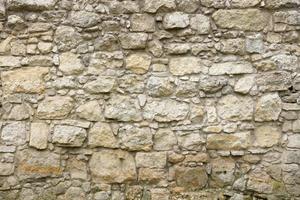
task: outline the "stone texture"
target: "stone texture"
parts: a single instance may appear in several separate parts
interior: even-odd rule
[[[149,95],[155,97],[168,96],[172,94],[174,90],[174,83],[173,85],[168,77],[160,77],[150,76],[147,83],[147,88]]]
[[[283,71],[277,71],[273,72],[267,72],[256,75],[256,82],[260,91],[283,91],[288,90],[288,89],[291,85],[291,74],[287,72]]]
[[[143,74],[147,73],[148,70],[150,66],[151,62],[151,58],[148,54],[142,53],[136,53],[138,54],[133,54],[129,55],[126,59],[126,68],[137,74]]]
[[[219,63],[213,64],[209,70],[209,74],[212,75],[222,75],[226,74],[231,75],[240,74],[244,74],[253,73],[254,71],[254,69],[250,63],[246,62],[228,62],[224,63]]]
[[[93,26],[97,24],[99,20],[99,16],[96,13],[84,11],[75,11],[77,12],[72,12],[70,15],[70,21],[73,26],[77,26],[83,28],[85,28]]]
[[[83,88],[88,92],[93,94],[106,93],[110,92],[113,88],[115,84],[115,79],[113,77],[107,76],[99,76],[96,80],[86,83]]]
[[[212,180],[211,184],[215,186],[216,187],[223,187],[227,185],[231,185],[233,182],[235,178],[234,174],[235,170],[235,162],[230,158],[217,158],[211,161],[212,166],[212,170],[211,174]]]
[[[49,72],[48,68],[36,67],[29,67],[27,68],[19,69],[10,71],[6,71],[1,73],[1,76],[4,92],[9,94],[12,93],[32,93],[32,94],[44,92],[45,88],[44,76]]]
[[[245,76],[239,79],[235,85],[234,90],[236,92],[244,94],[248,93],[254,86],[255,84],[255,76],[251,75],[246,75],[248,76]]]
[[[155,30],[155,20],[151,15],[145,14],[133,14],[131,18],[131,27],[132,31],[145,32],[154,32]],[[148,23],[145,23],[146,22]]]
[[[175,135],[173,131],[167,128],[163,128],[165,129],[160,129],[155,133],[154,138],[154,144],[153,149],[156,150],[172,150],[175,145],[177,144],[177,140]]]
[[[196,57],[180,57],[176,58],[171,58],[169,64],[169,69],[172,74],[178,76],[197,73],[203,72],[204,74],[207,70],[207,68],[201,59]]]
[[[145,33],[124,33],[119,35],[119,39],[122,47],[125,49],[142,49],[146,47],[146,43],[148,38],[148,35]]]
[[[271,147],[274,145],[278,144],[281,137],[281,132],[279,128],[279,127],[272,125],[265,125],[258,127],[254,130],[254,134],[256,139],[256,142],[257,146],[262,147]]]
[[[9,0],[8,3],[8,9],[13,10],[21,10],[23,9],[31,11],[44,10],[48,10],[53,8],[56,2],[56,0]]]
[[[39,122],[35,122],[37,123],[31,123],[30,136],[30,138],[29,145],[38,149],[46,149],[47,147],[48,139],[48,135],[50,131],[49,129],[49,125],[45,123]]]
[[[251,146],[251,136],[250,132],[239,132],[241,133],[227,134],[214,134],[208,135],[207,140],[207,147],[208,149],[227,150],[239,150],[247,148]]]
[[[80,33],[78,33],[76,29],[70,26],[58,26],[56,30],[54,36],[54,41],[57,42],[58,48],[59,49],[63,51],[66,51],[71,49],[77,46],[82,40]]]
[[[186,14],[182,12],[176,12],[172,13],[169,13],[164,16],[163,21],[163,25],[165,29],[183,28],[187,27],[189,24],[189,16]]]
[[[201,167],[191,168],[188,167],[186,168],[179,167],[175,169],[176,184],[179,186],[186,188],[187,190],[191,190],[200,189],[204,188],[207,183],[208,179],[208,177],[205,169]]]
[[[1,69],[3,67],[20,67],[21,63],[21,61],[20,57],[8,56],[0,56],[0,65]]]
[[[54,127],[54,130],[52,138],[53,143],[57,143],[60,146],[79,147],[82,146],[82,145],[84,141],[87,136],[86,130],[82,128],[73,126],[63,125],[58,125]]]
[[[88,134],[88,145],[92,147],[98,147],[117,148],[118,146],[118,142],[115,136],[114,135],[110,125],[107,123],[98,122],[94,124],[94,125],[90,130]]]
[[[288,141],[289,141],[287,146],[291,148],[300,148],[300,134],[295,134],[293,135],[292,135],[288,137]]]
[[[143,10],[150,13],[154,13],[159,10],[162,9],[172,10],[176,8],[176,5],[175,0],[145,0]]]
[[[104,118],[102,109],[99,104],[96,100],[94,100],[85,103],[79,106],[76,110],[77,115],[81,118],[84,119],[91,121],[99,121],[103,119]]]
[[[73,99],[70,97],[55,96],[51,97],[48,97],[43,100],[38,106],[37,111],[37,117],[41,119],[62,119],[66,117],[71,111],[74,106],[73,103]]]
[[[23,122],[13,122],[6,125],[2,128],[1,137],[2,141],[6,144],[15,144],[13,145],[24,144],[26,141],[26,137],[27,133],[26,128],[26,124]]]
[[[125,151],[117,150],[102,150],[102,151],[94,153],[91,158],[89,164],[91,170],[92,176],[94,181],[103,183],[122,183],[127,181],[131,181],[136,179],[136,172],[134,159],[132,155]]]
[[[76,74],[80,74],[84,69],[84,67],[77,55],[70,52],[65,52],[67,53],[62,53],[60,56],[60,64],[59,68],[64,74],[69,75]]]
[[[140,152],[136,154],[136,166],[139,168],[165,168],[167,161],[167,157],[166,153],[162,152],[144,153]]]
[[[266,12],[262,11],[258,9],[248,9],[244,10],[235,9],[231,10],[219,10],[214,13],[212,17],[217,25],[218,26],[222,28],[230,28],[239,30],[252,31],[258,31],[262,30],[268,25],[270,18],[269,14]]]
[[[256,104],[255,113],[255,120],[258,121],[274,121],[278,119],[280,112],[281,114],[282,103],[280,98],[278,94],[276,93],[269,93],[271,94],[266,94],[259,98]]]
[[[196,31],[197,33],[202,34],[208,34],[210,30],[210,21],[209,17],[206,16],[201,14],[196,14],[195,16],[191,17],[190,21],[190,25],[192,29]]]

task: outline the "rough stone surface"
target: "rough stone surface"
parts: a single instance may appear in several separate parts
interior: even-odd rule
[[[39,122],[35,123],[32,123],[31,125],[30,134],[30,138],[29,145],[38,149],[45,149],[47,148],[49,131],[49,125],[45,123]]]
[[[85,129],[78,127],[63,125],[58,125],[56,126],[55,126],[53,135],[52,140],[55,144],[56,143],[61,146],[68,146],[75,147],[82,146],[83,143],[87,135]]]
[[[255,120],[258,121],[274,121],[278,119],[280,112],[281,114],[282,103],[280,98],[278,94],[276,93],[269,93],[271,94],[267,94],[259,98],[256,104],[255,113]]]
[[[164,16],[163,23],[164,28],[169,29],[180,28],[184,28],[188,26],[189,24],[189,16],[186,14],[179,12],[175,12],[173,13],[167,14]]]
[[[143,74],[147,72],[150,66],[151,62],[151,57],[147,54],[143,53],[140,53],[136,54],[132,54],[126,58],[126,68],[137,74]]]
[[[247,62],[235,62],[237,63],[231,62],[228,62],[224,63],[219,63],[213,64],[211,68],[209,70],[209,74],[212,75],[220,75],[229,74],[227,75],[236,74],[242,74],[253,73],[254,71],[254,70],[251,64]]]
[[[205,73],[207,71],[207,67],[205,65],[201,60],[201,59],[194,57],[177,57],[179,58],[174,58],[170,59],[169,67],[170,71],[173,75],[179,75],[177,76],[190,74],[203,72]]]
[[[281,132],[278,127],[270,125],[265,125],[263,126],[257,127],[254,132],[256,140],[257,145],[260,147],[270,147],[277,144],[279,141],[281,137]]]
[[[110,125],[108,123],[104,123],[98,122],[94,124],[94,125],[90,130],[88,134],[88,145],[92,147],[98,147],[117,148],[118,146],[118,142],[115,136],[114,135]]]
[[[60,56],[60,64],[59,69],[64,73],[67,75],[78,74],[80,73],[84,70],[84,66],[82,65],[80,60],[77,55],[70,52],[65,52],[67,53],[62,53]]]

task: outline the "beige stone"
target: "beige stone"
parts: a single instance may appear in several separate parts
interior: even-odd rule
[[[175,145],[177,144],[177,140],[175,135],[173,131],[171,129],[167,128],[162,128],[157,131],[154,136],[154,144],[153,148],[156,150],[172,150]]]
[[[204,15],[200,14],[197,14],[192,17],[191,17],[190,21],[190,25],[192,29],[193,29],[198,32],[196,33],[203,34],[208,34],[210,30],[210,18]]]
[[[35,123],[31,123],[30,136],[30,138],[29,145],[38,149],[46,149],[47,147],[49,130],[49,125],[45,123],[41,122],[33,122]]]
[[[256,104],[255,113],[255,121],[273,121],[277,120],[281,112],[282,106],[282,104],[281,99],[277,93],[269,93],[271,94],[266,94],[259,98]]]
[[[251,136],[250,132],[238,132],[240,133],[228,134],[209,134],[207,138],[207,147],[208,149],[219,150],[239,150],[244,149],[250,146],[251,144]]]
[[[258,147],[271,147],[279,143],[281,136],[282,135],[280,130],[279,127],[278,127],[274,125],[264,125],[255,128],[254,133],[256,139],[255,141]]]
[[[96,100],[94,100],[85,103],[79,106],[76,110],[77,115],[81,118],[84,119],[91,121],[99,121],[104,119],[104,117],[102,109],[99,104]]]
[[[7,144],[12,144],[17,145],[24,144],[26,141],[26,134],[27,136],[26,126],[25,122],[12,122],[2,127],[1,138],[4,143]]]
[[[62,53],[60,56],[60,63],[59,68],[64,74],[69,75],[73,75],[80,74],[84,69],[84,67],[82,63],[81,62],[80,58],[76,54],[69,52],[65,52],[67,53]]]
[[[135,73],[139,74],[143,74],[147,73],[151,63],[151,56],[145,53],[135,53],[137,54],[132,54],[127,57],[126,60],[126,68],[130,70]]]
[[[114,77],[108,76],[99,76],[96,80],[86,83],[83,88],[88,92],[93,94],[106,93],[110,92],[113,88],[116,82]]]
[[[107,123],[98,122],[94,124],[94,125],[90,130],[88,134],[88,145],[92,147],[98,147],[117,148],[118,146],[118,142],[115,136],[114,135],[112,130],[109,124]]]
[[[148,34],[144,33],[123,33],[119,35],[119,39],[122,47],[125,49],[142,49],[146,47],[146,45],[148,38]]]
[[[11,56],[0,56],[0,65],[1,69],[3,67],[20,67],[21,63],[21,57]]]
[[[208,177],[204,168],[200,167],[191,168],[189,167],[177,167],[175,170],[175,172],[176,184],[181,187],[183,187],[187,190],[190,190],[201,189],[205,187],[207,183],[208,179]]]
[[[136,155],[136,166],[139,168],[165,168],[167,159],[167,156],[165,152],[154,152],[148,153],[138,152]]]
[[[254,69],[251,64],[252,63],[247,62],[227,62],[223,63],[217,63],[213,64],[211,68],[209,70],[209,74],[212,75],[222,75],[229,74],[227,75],[244,74],[254,73]]]
[[[147,32],[154,32],[155,30],[155,19],[151,15],[145,14],[133,14],[131,17],[131,27],[132,31]]]
[[[174,12],[172,13],[168,13],[164,16],[163,21],[163,25],[165,29],[183,28],[187,27],[189,24],[190,23],[188,14],[186,14],[182,12]]]
[[[176,8],[176,5],[175,0],[145,0],[143,10],[150,13],[154,13],[160,9],[163,9],[172,10]]]
[[[235,162],[233,159],[229,158],[216,158],[211,161],[212,169],[211,177],[212,179],[210,185],[216,187],[223,187],[227,185],[231,185],[233,182],[235,178],[234,174],[235,170]]]
[[[75,147],[81,147],[84,141],[87,136],[86,130],[80,127],[71,126],[67,125],[56,125],[54,128],[52,139],[52,142],[57,144],[58,146]]]
[[[207,72],[207,68],[206,66],[200,58],[194,57],[179,57],[175,58],[171,58],[169,64],[169,69],[172,74],[178,76],[190,74],[194,74],[202,72],[202,73],[206,73]]]

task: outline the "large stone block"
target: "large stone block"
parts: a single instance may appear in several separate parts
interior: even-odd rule
[[[48,124],[41,122],[33,122],[32,124],[31,122],[30,138],[29,145],[38,149],[45,149],[47,148],[48,138],[49,130],[50,132],[49,126]]]
[[[24,144],[26,141],[26,133],[27,135],[26,127],[26,123],[24,122],[11,122],[3,127],[2,129],[1,136],[2,141],[6,144],[12,144],[17,145]]]
[[[143,74],[147,73],[151,63],[151,56],[145,53],[135,53],[137,54],[132,54],[127,57],[126,60],[126,68],[137,74]]]
[[[73,126],[65,125],[56,125],[54,128],[53,136],[52,137],[52,141],[53,143],[57,143],[59,146],[74,147],[81,147],[84,141],[87,136],[86,130],[82,128]]]
[[[207,147],[208,149],[219,150],[239,150],[244,149],[251,146],[251,136],[250,132],[238,132],[240,133],[228,134],[212,134],[208,135],[207,140]]]
[[[171,73],[174,75],[178,76],[192,74],[196,74],[202,72],[202,73],[206,73],[208,69],[207,67],[200,58],[194,57],[179,57],[175,58],[171,58],[169,64],[169,68]]]
[[[281,133],[280,128],[274,125],[264,125],[255,128],[254,133],[256,139],[255,142],[259,147],[271,147],[274,145],[278,144],[281,138]]]
[[[83,10],[81,11],[71,12],[69,20],[70,20],[70,22],[73,26],[77,26],[83,28],[87,28],[96,25],[99,21],[100,23],[100,18],[98,14],[91,12],[83,11]]]
[[[208,177],[206,171],[203,167],[197,167],[193,168],[187,167],[177,167],[175,170],[175,172],[176,184],[181,187],[184,187],[186,191],[187,190],[192,190],[201,189],[205,187],[208,181]]]
[[[165,152],[156,152],[146,153],[138,152],[136,155],[136,164],[138,168],[165,168],[165,167],[167,163],[167,156]]]
[[[143,10],[150,13],[154,13],[161,9],[166,10],[173,10],[177,7],[176,6],[175,0],[145,0]]]
[[[164,16],[163,21],[163,25],[165,29],[183,28],[187,27],[188,26],[190,22],[189,19],[189,15],[182,12],[175,12],[173,13],[169,13]]]
[[[230,75],[243,74],[253,73],[254,71],[254,69],[250,62],[226,62],[224,63],[217,63],[213,64],[209,70],[209,74],[212,75],[222,75],[226,74]]]
[[[11,56],[0,56],[0,67],[20,67],[21,65],[21,57]]]
[[[20,10],[24,9],[25,10],[34,11],[49,10],[53,8],[57,1],[58,0],[8,0],[7,5],[9,10]]]
[[[271,94],[266,94],[259,98],[256,104],[255,113],[255,121],[274,121],[278,119],[280,112],[281,114],[282,104],[281,99],[277,93],[269,93]]]
[[[59,68],[64,74],[69,75],[73,75],[80,74],[84,69],[84,67],[82,63],[81,62],[80,58],[77,57],[79,56],[75,54],[70,52],[68,52],[60,54],[60,64]]]
[[[90,130],[88,134],[88,145],[92,147],[99,147],[116,148],[118,147],[118,143],[117,139],[108,123],[96,122],[94,125]]]
[[[125,49],[142,49],[146,47],[147,40],[148,38],[148,34],[144,33],[123,33],[119,35],[119,39],[122,47]]]

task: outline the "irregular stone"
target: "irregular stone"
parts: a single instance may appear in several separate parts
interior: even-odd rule
[[[202,34],[208,34],[210,30],[210,21],[209,17],[206,16],[201,14],[197,14],[192,17],[191,17],[190,21],[190,25],[193,30],[197,31],[197,33]]]
[[[10,111],[11,112],[7,114],[9,115],[3,115],[4,120],[5,119],[18,120],[24,120],[29,118],[31,113],[30,114],[31,109],[29,105],[27,104],[17,104],[19,105],[15,105]]]
[[[271,193],[272,191],[272,180],[270,176],[265,172],[258,168],[254,170],[249,174],[249,179],[247,184],[247,188],[250,190],[255,191],[261,193]]]
[[[207,138],[207,149],[220,150],[239,150],[248,148],[251,144],[251,133],[249,132],[237,132],[239,133],[229,134],[209,134]]]
[[[161,57],[163,53],[163,47],[162,43],[158,40],[152,40],[148,42],[148,48],[150,52],[151,52],[153,56],[157,57]]]
[[[288,142],[287,147],[292,148],[299,148],[300,150],[300,134],[292,134],[294,135],[290,135],[288,138]]]
[[[37,56],[33,56],[29,57],[28,61],[28,65],[32,66],[41,67],[52,67],[53,63],[53,58],[50,56],[39,55]]]
[[[167,163],[167,156],[165,152],[154,152],[148,153],[138,152],[136,155],[136,166],[139,168],[165,168],[165,167]]]
[[[116,51],[120,49],[120,44],[119,46],[117,37],[112,34],[104,34],[104,36],[98,37],[95,41],[95,50],[102,51]]]
[[[281,136],[281,132],[279,128],[279,127],[272,125],[264,125],[255,128],[254,133],[256,140],[256,142],[257,146],[265,148],[266,147],[271,147],[279,143]]]
[[[143,32],[154,32],[155,30],[155,20],[151,15],[145,14],[133,14],[131,17],[131,27],[132,31]]]
[[[5,19],[6,13],[5,2],[6,1],[2,0],[0,2],[0,21],[6,20]]]
[[[80,58],[75,54],[70,52],[66,52],[61,54],[60,55],[60,63],[59,68],[64,74],[69,75],[73,75],[80,74],[84,69],[84,67],[82,63],[81,62]]]
[[[159,10],[173,10],[177,7],[176,6],[175,0],[145,0],[143,10],[150,13],[154,13],[158,11]]]
[[[108,76],[99,76],[96,80],[86,83],[83,88],[88,92],[93,94],[106,93],[110,92],[113,88],[115,84],[115,78]]]
[[[145,53],[135,53],[137,54],[132,54],[127,57],[126,60],[126,69],[128,69],[137,74],[143,74],[147,73],[151,63],[151,56]]]
[[[9,0],[7,6],[9,10],[23,10],[34,11],[49,10],[53,8],[56,3],[57,0]]]
[[[206,7],[221,8],[225,8],[225,1],[221,0],[220,1],[210,0],[200,0],[202,5]]]
[[[271,94],[266,94],[259,98],[256,105],[255,112],[255,121],[276,121],[281,113],[282,105],[281,99],[277,93],[269,93]]]
[[[292,125],[292,128],[293,132],[300,132],[300,120],[295,120]]]
[[[178,81],[177,84],[176,92],[175,93],[176,97],[192,97],[197,95],[198,93],[197,82],[187,81]]]
[[[155,97],[168,96],[172,94],[174,90],[174,85],[171,83],[169,78],[167,77],[158,77],[152,76],[148,79],[147,86],[146,85],[147,89],[149,95]]]
[[[170,71],[173,75],[179,76],[183,75],[199,73],[202,72],[202,73],[206,73],[208,68],[206,66],[202,61],[200,58],[194,57],[178,57],[176,58],[171,58],[169,63],[169,67]]]
[[[123,65],[124,60],[123,62],[124,57],[122,51],[116,51],[112,52],[96,52],[91,55],[89,66],[89,73],[92,74],[101,74],[107,69],[114,69],[121,68]]]
[[[263,53],[264,51],[264,47],[263,38],[261,34],[255,34],[257,35],[250,36],[246,38],[246,51],[250,53]]]
[[[187,150],[192,150],[199,151],[202,147],[202,146],[205,142],[205,138],[197,132],[178,132],[177,131],[176,136],[177,134],[178,144],[182,149]]]
[[[70,77],[71,76],[67,77],[63,77],[56,79],[52,82],[54,87],[57,89],[73,89],[78,87],[78,84],[75,82],[74,77]]]
[[[107,123],[98,122],[94,124],[94,125],[90,130],[88,134],[88,145],[92,147],[99,147],[116,148],[118,147],[118,143],[116,137],[115,137],[111,128],[109,124]]]
[[[5,176],[12,175],[14,172],[14,164],[12,163],[6,163],[0,162],[0,174],[1,176]]]
[[[158,182],[162,181],[167,178],[166,173],[167,172],[163,169],[149,168],[140,168],[138,174],[138,180],[140,181],[144,181],[148,183],[155,184],[160,183]],[[152,196],[151,197],[152,199]]]
[[[138,2],[126,0],[124,1],[109,1],[110,3],[111,12],[117,14],[127,14],[139,12],[140,10]]]
[[[74,105],[73,104],[73,99],[70,97],[54,96],[52,97],[47,97],[38,105],[37,112],[37,117],[41,119],[62,119],[66,117],[71,111]]]
[[[176,167],[175,170],[175,177],[177,186],[183,187],[187,190],[192,190],[201,189],[205,187],[208,181],[208,177],[206,171],[203,167],[197,167],[193,168],[189,167]]]
[[[17,174],[18,176],[21,180],[31,178],[56,177],[62,174],[63,170],[60,166],[60,155],[52,152],[46,151],[39,151],[32,149],[24,149],[26,150],[19,151],[16,156],[17,162]]]
[[[91,121],[99,121],[104,119],[103,113],[102,109],[99,104],[96,100],[94,100],[85,103],[79,106],[76,110],[77,115],[81,118],[84,119]]]
[[[129,181],[135,181],[137,176],[136,172],[135,163],[134,159],[132,155],[125,151],[119,150],[101,150],[101,151],[93,153],[89,163],[91,174],[93,181],[101,183],[121,183]]]
[[[7,26],[12,29],[19,31],[24,29],[28,26],[27,25],[24,20],[20,17],[16,15],[9,15],[7,19]]]
[[[187,27],[188,26],[190,22],[189,23],[189,18],[188,14],[186,14],[182,12],[174,12],[172,13],[168,13],[164,16],[163,21],[163,25],[165,29],[183,28]]]
[[[51,52],[52,48],[52,43],[50,42],[39,42],[38,44],[38,48],[42,54],[46,54]]]
[[[142,120],[142,116],[138,106],[136,105],[134,100],[129,97],[125,96],[117,95],[110,98],[105,108],[104,114],[106,118],[110,119],[114,119],[120,121],[140,121]]]
[[[32,124],[31,122],[30,137],[29,146],[39,149],[46,149],[47,147],[48,140],[49,126],[48,124],[40,122],[33,122]]]
[[[26,124],[23,122],[11,122],[3,127],[2,129],[1,136],[2,141],[6,144],[13,144],[17,145],[24,144],[26,141],[26,135],[27,133],[26,128]]]
[[[280,70],[285,70],[293,72],[297,70],[300,66],[300,62],[297,56],[281,54],[280,54],[272,57],[271,59]]]
[[[83,11],[83,10],[81,11],[71,12],[69,20],[70,20],[70,22],[73,26],[77,26],[83,28],[87,28],[95,25],[99,22],[99,18],[100,19],[98,14],[91,12]]]
[[[142,49],[146,47],[147,40],[148,38],[148,34],[144,33],[123,33],[119,35],[119,38],[122,48],[127,49]]]
[[[55,41],[57,45],[59,50],[66,51],[70,50],[74,48],[80,43],[81,43],[82,39],[81,35],[77,32],[75,28],[68,26],[58,26],[55,32],[54,37],[54,41]]]
[[[172,150],[175,145],[177,144],[177,140],[175,135],[171,129],[166,128],[162,128],[157,131],[154,136],[154,144],[153,149],[156,150]]]
[[[260,0],[232,0],[231,2],[231,6],[235,8],[244,8],[253,7],[257,5],[262,1]]]
[[[51,23],[37,22],[32,24],[28,27],[28,30],[30,33],[43,32],[49,31],[51,29],[52,25]]]
[[[266,7],[270,8],[274,8],[285,7],[294,8],[300,6],[300,4],[299,0],[266,0]]]
[[[224,96],[219,100],[217,107],[218,113],[221,118],[224,119],[231,121],[246,120],[251,120],[252,118],[254,108],[254,104],[253,100],[249,97],[245,96],[239,96],[231,95],[232,94]]]
[[[223,187],[232,184],[235,178],[234,174],[235,170],[235,161],[230,158],[216,158],[211,161],[212,168],[212,172],[211,175],[212,181],[211,186],[219,187]]]
[[[187,13],[193,13],[198,9],[199,5],[199,0],[181,0],[177,1],[177,10]]]
[[[230,39],[222,40],[220,43],[219,51],[223,53],[230,54],[236,54],[241,55],[245,54],[245,41],[244,39],[236,38],[234,39]]]
[[[63,125],[56,125],[54,128],[54,130],[52,138],[52,142],[58,144],[58,146],[75,147],[81,147],[84,141],[87,136],[86,130],[82,128],[73,126]]]
[[[240,78],[237,82],[234,87],[234,91],[239,93],[246,94],[252,89],[255,83],[255,76],[251,75],[247,75],[245,76]]]
[[[190,49],[190,44],[186,43],[169,43],[164,45],[164,50],[165,48],[166,53],[171,54],[183,54],[187,53]]]
[[[140,128],[130,125],[126,125],[119,130],[119,135],[121,147],[122,147],[131,151],[141,151],[141,150],[145,151],[149,151],[151,150],[153,145],[152,138],[152,134],[149,128]]]
[[[288,90],[292,83],[291,82],[291,74],[287,72],[283,71],[275,71],[273,72],[269,72],[261,73],[256,75],[256,82],[260,91],[283,91]]]
[[[274,22],[277,23],[282,23],[292,25],[300,25],[300,16],[299,12],[295,10],[290,10],[292,11],[279,11],[274,13]]]
[[[143,93],[145,87],[143,78],[139,75],[133,74],[128,74],[123,76],[118,79],[119,87],[123,90],[129,93]]]
[[[83,189],[79,187],[72,187],[68,188],[68,189],[64,195],[63,199],[66,200],[82,200],[86,199],[86,197],[85,193]]]
[[[225,62],[223,63],[216,63],[211,66],[209,70],[209,74],[212,75],[223,75],[227,74],[229,75],[244,74],[253,73],[254,71],[254,69],[250,62]]]
[[[164,122],[179,121],[185,119],[189,111],[189,106],[185,103],[174,101],[176,100],[166,99],[168,100],[155,101],[147,103],[144,109],[144,115],[145,119],[151,120],[155,120],[159,122]]]
[[[224,10],[220,9],[213,13],[212,17],[218,27],[223,28],[234,29],[248,31],[260,31],[264,29],[268,24],[270,19],[270,15],[268,13],[258,9],[238,9]]]
[[[283,163],[290,164],[294,163],[299,164],[300,164],[300,151],[298,150],[294,151],[284,151],[282,154],[282,159]]]
[[[216,92],[220,90],[225,86],[228,84],[228,80],[225,77],[221,76],[215,76],[201,75],[199,79],[199,89],[204,91],[207,92],[211,93]]]
[[[21,65],[21,57],[11,56],[0,56],[0,67],[20,67]]]

